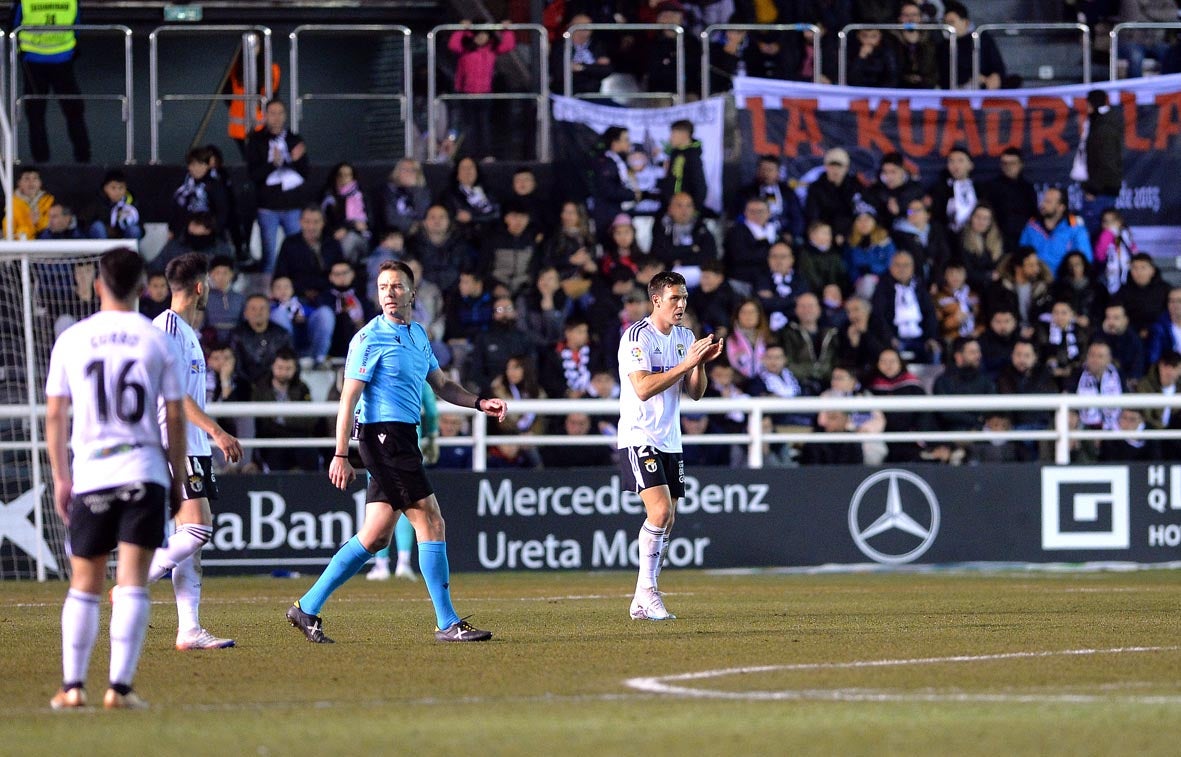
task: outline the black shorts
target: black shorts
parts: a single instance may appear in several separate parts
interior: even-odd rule
[[[182,494],[182,500],[191,500],[204,498],[213,501],[219,499],[216,476],[213,470],[211,456],[187,456],[186,461],[186,469],[183,481]]]
[[[620,457],[621,486],[624,490],[638,492],[656,486],[667,485],[674,500],[685,495],[684,474],[684,465],[681,453],[663,452],[651,446],[626,447]]]
[[[153,483],[136,483],[74,495],[69,506],[70,524],[68,528],[72,554],[85,558],[99,557],[111,553],[120,541],[155,550],[163,544],[166,516],[166,491],[163,486]]]
[[[370,475],[366,502],[387,502],[396,510],[401,510],[416,502],[433,494],[433,490],[426,476],[418,440],[417,424],[397,422],[360,423],[359,438],[359,452]]]

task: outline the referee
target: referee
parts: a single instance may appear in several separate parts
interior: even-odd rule
[[[425,380],[440,398],[455,405],[473,408],[502,421],[507,409],[503,399],[478,397],[448,378],[439,366],[422,325],[410,321],[416,284],[409,266],[399,261],[385,261],[379,269],[377,289],[382,313],[360,330],[350,342],[337,422],[335,454],[329,468],[330,481],[343,491],[356,477],[347,455],[350,432],[360,440],[360,454],[370,474],[365,519],[360,531],[339,549],[317,581],[287,612],[285,617],[313,643],[333,643],[323,632],[320,610],[332,593],[360,570],[377,551],[389,545],[399,510],[411,521],[418,540],[420,570],[436,612],[436,640],[450,642],[485,641],[493,635],[462,620],[452,606],[444,524],[436,497],[425,473],[416,430],[421,414],[421,389]],[[356,431],[353,417],[359,417]]]

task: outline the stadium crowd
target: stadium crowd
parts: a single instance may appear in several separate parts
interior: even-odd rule
[[[209,401],[299,402],[312,398],[301,371],[338,369],[353,334],[378,312],[374,273],[384,260],[406,260],[416,274],[415,320],[425,327],[441,366],[471,391],[510,400],[510,413],[493,434],[614,434],[613,418],[577,414],[553,419],[512,412],[511,400],[532,398],[611,398],[619,396],[617,350],[622,331],[648,314],[647,282],[661,270],[676,269],[689,279],[692,329],[726,337],[726,353],[708,369],[710,397],[1057,393],[1113,395],[1129,392],[1175,393],[1181,379],[1181,288],[1168,285],[1115,206],[1122,176],[1119,108],[1097,90],[1089,95],[1089,126],[1080,171],[1039,192],[1023,175],[1023,155],[1011,148],[996,160],[954,146],[938,177],[915,177],[901,154],[881,154],[876,176],[858,176],[842,146],[826,150],[822,170],[809,185],[788,184],[778,157],[760,157],[756,175],[718,215],[703,205],[709,189],[692,122],[673,123],[659,182],[640,187],[626,128],[608,128],[588,161],[585,196],[560,198],[525,166],[515,172],[508,193],[496,193],[481,178],[486,134],[461,150],[447,185],[431,193],[418,160],[404,157],[385,178],[363,177],[349,162],[334,166],[324,187],[308,184],[311,146],[288,128],[285,104],[273,99],[243,146],[255,195],[243,204],[216,147],[196,147],[185,155],[187,174],[173,194],[168,243],[149,265],[153,274],[140,310],[152,318],[169,305],[164,263],[187,251],[209,256],[211,294],[201,334],[208,356]],[[925,20],[937,6],[905,2],[647,3],[629,17],[610,5],[556,3],[561,24],[607,21],[820,21],[825,25]],[[33,166],[18,170],[12,220],[18,238],[139,240],[144,227],[123,173],[112,170],[82,213],[56,201]],[[868,443],[768,447],[767,464],[1002,461],[1048,459],[1033,443]],[[770,418],[773,429],[844,431],[1046,429],[1050,413],[828,413]],[[850,51],[881,86],[936,86],[938,45],[923,53],[878,33]],[[40,283],[57,330],[94,311],[93,263],[45,270]],[[735,66],[809,79],[811,59],[783,39],[732,34],[723,43]],[[537,448],[507,440],[490,448],[489,467],[563,467],[610,461],[610,448]],[[602,46],[588,35],[575,41],[576,87],[591,87],[600,74],[636,65],[648,46]],[[1091,429],[1181,428],[1181,412],[1082,411],[1076,424]],[[1076,459],[1154,459],[1179,452],[1174,443],[1118,441],[1076,444]],[[274,470],[323,468],[322,450],[285,449],[260,452],[248,465]],[[314,418],[259,418],[257,436],[298,438],[328,433]],[[685,415],[685,433],[742,432],[746,416],[734,412],[716,416]],[[741,450],[703,444],[685,451],[690,464],[741,465]],[[462,57],[478,48],[511,49],[511,39],[462,32],[450,48]],[[439,467],[470,467],[470,448],[444,446]],[[1068,209],[1066,184],[1079,182],[1085,200],[1078,215]],[[255,220],[261,236],[261,261],[243,254]],[[441,434],[461,435],[464,419],[442,415]],[[948,1],[941,15],[968,21],[967,8]],[[648,87],[663,89],[661,69],[648,68]],[[651,233],[638,233],[640,209],[651,217]]]

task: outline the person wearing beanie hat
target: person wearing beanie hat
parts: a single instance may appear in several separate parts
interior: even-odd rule
[[[839,245],[843,244],[852,227],[854,199],[864,188],[859,178],[850,172],[850,155],[844,148],[834,147],[827,151],[824,158],[824,173],[809,185],[805,205],[805,218],[808,223],[821,219],[832,226],[835,242]]]

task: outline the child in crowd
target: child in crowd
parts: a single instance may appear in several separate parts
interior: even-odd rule
[[[11,224],[13,239],[33,240],[49,226],[49,209],[56,203],[53,195],[44,191],[40,172],[34,167],[24,167],[19,170],[16,176]]]

